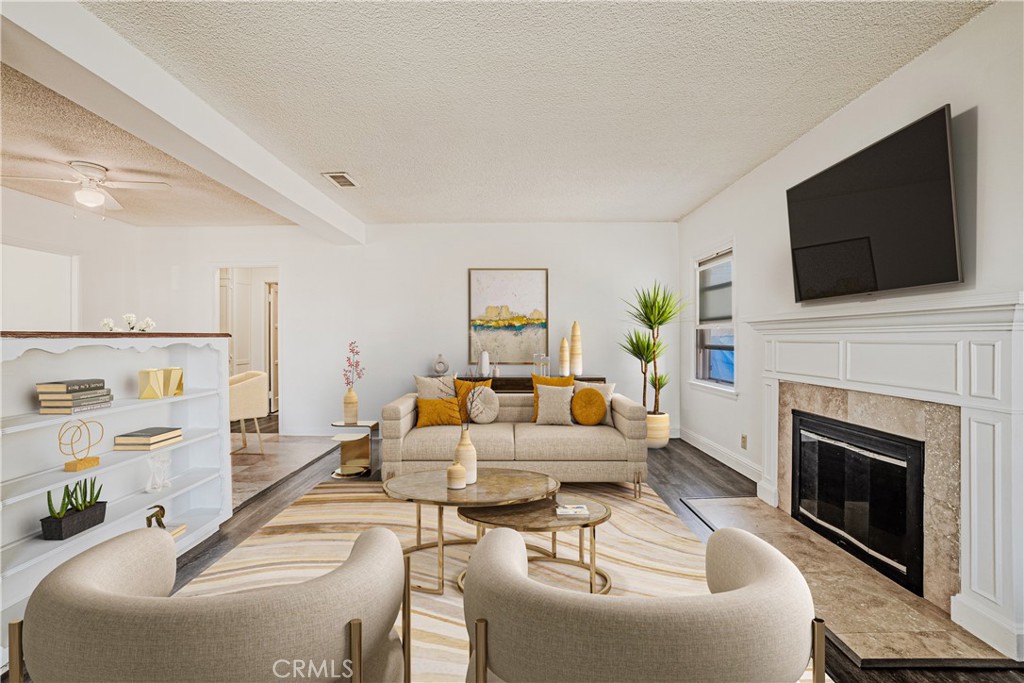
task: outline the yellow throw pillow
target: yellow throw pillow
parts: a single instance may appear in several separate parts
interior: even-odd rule
[[[458,400],[454,397],[437,399],[417,399],[417,407],[418,413],[417,428],[424,427],[450,425],[461,426]]]
[[[606,412],[606,402],[603,395],[597,389],[585,388],[576,392],[572,399],[571,407],[573,419],[579,424],[587,426],[595,426],[601,424]]]
[[[548,377],[535,375],[532,375],[533,383],[533,398],[534,396],[532,422],[536,422],[538,411],[538,404],[539,398],[537,388],[538,385],[554,386],[559,387],[574,386],[574,376],[562,377]]]
[[[469,423],[470,417],[468,407],[468,398],[473,389],[480,387],[491,388],[492,380],[488,379],[483,381],[475,382],[455,379],[455,386],[462,423]]]

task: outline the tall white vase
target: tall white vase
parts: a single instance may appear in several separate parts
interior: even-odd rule
[[[490,359],[488,351],[485,350],[480,352],[479,363],[479,372],[481,377],[487,377],[490,372]]]
[[[569,343],[565,337],[563,337],[560,344],[559,361],[559,375],[566,378],[570,373],[570,354]]]
[[[570,355],[570,366],[571,374],[580,376],[583,372],[583,356],[581,330],[578,321],[574,321],[571,332]]]
[[[468,430],[463,430],[461,436],[460,440],[455,449],[455,461],[461,464],[466,469],[466,484],[469,485],[475,484],[477,480],[477,453],[475,447],[471,442]]]

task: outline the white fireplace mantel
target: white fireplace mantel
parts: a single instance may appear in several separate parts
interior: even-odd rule
[[[757,495],[773,506],[778,506],[778,459],[779,381],[798,382],[954,405],[961,407],[961,590],[951,601],[951,618],[1006,655],[1024,662],[1024,292],[929,297],[923,304],[920,300],[865,301],[810,305],[799,313],[743,320],[763,337],[764,467]]]

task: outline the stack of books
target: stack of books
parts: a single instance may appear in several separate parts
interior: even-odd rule
[[[180,442],[183,437],[181,427],[152,427],[132,432],[115,436],[114,451],[152,451],[174,443]]]
[[[40,405],[40,414],[73,414],[111,406],[112,400],[111,391],[105,387],[105,381],[101,379],[79,379],[40,383],[36,384]]]
[[[586,505],[576,504],[569,505],[556,505],[556,517],[579,517],[589,515],[589,510]]]

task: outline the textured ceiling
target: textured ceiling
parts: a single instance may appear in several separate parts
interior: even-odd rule
[[[305,178],[322,184],[340,204],[366,222],[567,221],[675,220],[703,202],[970,19],[986,2],[705,2],[701,3],[175,2],[86,2],[90,10]],[[318,173],[347,170],[361,187],[343,190],[330,188]]]
[[[3,64],[0,76],[0,175],[51,178],[72,178],[46,161],[87,161],[107,167],[110,180],[159,181],[172,185],[169,191],[109,190],[124,208],[107,214],[114,218],[139,226],[175,225],[286,225],[290,222],[159,150],[8,66]],[[68,184],[4,180],[0,183],[10,188],[86,210],[74,203],[73,194],[78,186]]]

